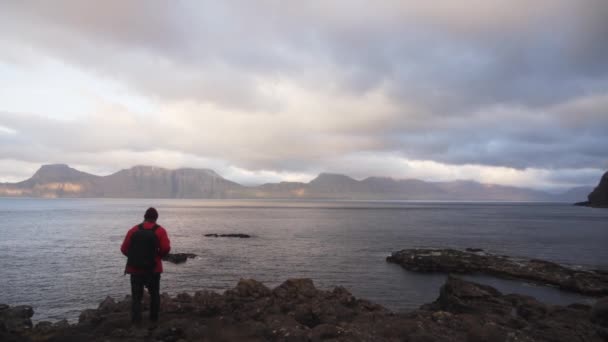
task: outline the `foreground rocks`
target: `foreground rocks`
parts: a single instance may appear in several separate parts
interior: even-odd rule
[[[157,326],[131,327],[129,320],[130,298],[117,302],[110,298],[103,301],[97,309],[85,310],[81,315],[78,323],[72,325],[41,322],[33,329],[26,324],[21,329],[7,330],[4,316],[0,316],[2,341],[249,341],[462,341],[603,341],[608,337],[605,307],[594,308],[579,304],[566,307],[545,305],[530,297],[518,295],[504,295],[493,288],[449,277],[436,301],[410,313],[395,314],[378,305],[353,297],[345,288],[337,287],[330,291],[316,289],[310,279],[290,279],[272,290],[252,279],[241,280],[234,289],[228,290],[223,295],[202,290],[192,295],[184,293],[172,298],[164,294],[161,301],[161,320]],[[3,310],[20,310],[7,307]]]
[[[188,253],[176,253],[172,254],[170,253],[161,259],[164,261],[166,261],[177,264],[183,263],[187,261],[187,259],[189,259],[197,257],[197,255],[196,254]]]
[[[203,236],[208,237],[220,237],[239,238],[250,238],[251,236],[247,234],[238,233],[220,234],[212,233],[210,234],[206,234]]]
[[[34,312],[31,306],[20,306],[10,307],[4,304],[0,304],[0,341],[9,341],[18,340],[18,336],[26,332],[32,328],[32,323],[31,318]]]
[[[469,249],[462,251],[451,249],[407,249],[392,253],[386,261],[398,264],[407,270],[419,272],[440,272],[465,274],[470,273],[481,273],[506,278],[521,279],[543,285],[552,285],[564,290],[592,296],[608,296],[608,273],[600,271],[588,271],[576,270],[554,263],[542,260],[532,259],[518,259],[486,253],[478,249]]]
[[[601,179],[599,183],[595,189],[588,195],[588,201],[576,203],[578,205],[603,208],[608,208],[608,172],[606,172]]]

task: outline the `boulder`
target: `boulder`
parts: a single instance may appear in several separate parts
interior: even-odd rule
[[[165,256],[164,256],[162,260],[177,264],[183,263],[190,259],[197,257],[197,255],[196,254],[188,253],[170,253]]]
[[[235,288],[230,290],[226,290],[226,296],[243,298],[256,299],[263,297],[269,296],[271,294],[271,290],[261,283],[253,279],[240,279]]]

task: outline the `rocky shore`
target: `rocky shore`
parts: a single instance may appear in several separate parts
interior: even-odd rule
[[[392,253],[386,261],[398,264],[408,270],[418,272],[438,272],[468,274],[473,273],[480,273],[504,278],[524,280],[542,285],[551,285],[564,290],[597,297],[608,296],[608,272],[597,270],[576,270],[551,262],[535,259],[520,259],[487,253],[480,249],[469,249],[462,251],[451,249],[407,249]]]
[[[329,291],[317,290],[310,279],[290,279],[272,290],[252,279],[241,279],[236,287],[221,294],[205,291],[192,294],[183,293],[173,297],[163,294],[161,302],[161,319],[157,326],[146,323],[141,327],[131,326],[129,318],[130,297],[118,302],[108,297],[97,308],[83,311],[77,324],[41,322],[32,327],[32,309],[26,306],[12,307],[0,306],[0,341],[256,341],[444,341],[605,341],[608,337],[608,300],[601,300],[593,307],[577,304],[566,307],[545,305],[530,297],[512,294],[505,295],[490,287],[466,281],[450,276],[442,287],[437,300],[410,313],[395,313],[368,301],[356,298],[341,286]]]

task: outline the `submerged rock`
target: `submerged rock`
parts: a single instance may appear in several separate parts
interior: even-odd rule
[[[398,264],[409,271],[422,272],[471,273],[481,273],[511,279],[522,279],[542,285],[551,285],[567,291],[593,296],[603,296],[608,295],[608,275],[604,272],[576,270],[552,262],[536,259],[518,259],[485,253],[462,251],[451,249],[407,249],[392,253],[386,261]]]
[[[310,279],[290,279],[272,290],[253,279],[241,279],[235,288],[221,294],[205,291],[171,297],[163,293],[161,300],[161,318],[157,325],[137,328],[131,326],[129,317],[130,301],[129,297],[117,302],[107,297],[95,310],[86,310],[88,316],[96,319],[81,319],[78,324],[57,326],[42,323],[36,327],[8,333],[0,330],[2,340],[69,341],[155,341],[202,340],[221,341],[446,341],[603,341],[605,329],[593,316],[591,307],[582,304],[566,307],[545,305],[530,297],[518,295],[505,295],[492,288],[449,276],[436,301],[410,313],[394,313],[378,305],[356,298],[345,289],[340,287],[327,291],[317,289]],[[144,310],[149,305],[144,300]],[[600,309],[599,316],[604,317]]]
[[[247,234],[239,233],[235,233],[223,234],[209,233],[211,234],[206,234],[203,236],[208,237],[220,237],[239,238],[250,238],[251,236]]]
[[[188,253],[178,253],[172,254],[170,253],[163,257],[163,260],[177,264],[183,263],[187,261],[187,259],[189,259],[197,257],[197,255],[196,254]]]

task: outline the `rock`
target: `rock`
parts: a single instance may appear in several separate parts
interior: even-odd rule
[[[53,326],[53,323],[48,321],[40,321],[42,322],[38,322],[35,326],[36,329],[42,329],[49,328]]]
[[[100,320],[101,314],[101,313],[96,310],[92,309],[86,309],[81,312],[79,316],[78,323],[81,324],[91,324],[96,322]]]
[[[172,254],[170,253],[168,254],[162,258],[162,260],[177,264],[183,263],[187,261],[187,259],[191,259],[197,257],[197,255],[196,254],[188,253],[178,253]]]
[[[297,298],[310,297],[314,295],[317,291],[311,279],[303,278],[295,278],[293,279],[289,279],[282,284],[278,287],[273,290],[274,295],[280,298]]]
[[[203,236],[208,237],[220,237],[239,238],[250,238],[251,236],[247,234],[237,233],[222,234],[210,233],[211,234],[206,234]]]
[[[309,335],[311,341],[321,341],[327,339],[337,338],[343,333],[343,329],[337,326],[328,324],[321,324],[312,329]]]
[[[57,322],[53,323],[53,328],[60,329],[69,327],[69,322],[65,319],[64,319]]]
[[[21,332],[28,329],[32,328],[32,324],[31,317],[33,316],[34,312],[31,306],[22,305],[13,307],[6,305],[2,305],[0,308],[0,331],[13,332]]]
[[[507,333],[504,328],[492,323],[483,325],[477,326],[469,331],[467,338],[467,342],[476,342],[499,341],[507,341]]]
[[[269,289],[261,283],[253,279],[240,279],[235,289],[229,290],[226,291],[226,296],[230,296],[234,297],[256,299],[270,295],[271,290]]]
[[[145,340],[156,341],[325,341],[437,341],[441,342],[498,341],[603,341],[608,330],[599,323],[605,316],[604,299],[594,306],[574,305],[567,307],[545,305],[531,297],[516,295],[504,295],[493,288],[449,276],[437,300],[410,313],[394,313],[368,301],[357,299],[344,288],[337,287],[330,291],[317,289],[311,279],[289,279],[272,290],[254,279],[241,279],[235,287],[222,294],[201,290],[193,295],[182,293],[172,297],[164,293],[161,298],[161,319],[153,326],[145,322],[142,328],[131,327],[129,316],[129,297],[117,302],[107,298],[96,309],[83,311],[80,324],[68,325],[66,321],[54,324],[40,322],[35,328],[9,332],[0,330],[0,341],[136,341]],[[0,306],[0,317],[5,317],[5,313],[15,308]]]
[[[603,296],[608,295],[608,274],[603,272],[579,270],[572,269],[552,262],[536,259],[516,259],[497,255],[450,249],[406,249],[394,253],[385,260],[389,262],[396,263],[408,270],[418,272],[438,272],[467,274],[468,273],[479,273],[511,279],[521,279],[541,285],[551,285],[564,290],[592,296]]]
[[[116,307],[116,303],[112,297],[107,296],[99,305],[98,310],[103,313],[107,313],[112,312],[114,311]]]
[[[450,276],[440,290],[440,295],[437,301],[439,303],[442,310],[461,313],[469,312],[473,312],[478,309],[476,304],[480,302],[489,301],[487,299],[503,295],[499,291],[489,286],[482,285],[469,282]]]
[[[608,297],[600,299],[593,305],[591,313],[593,321],[601,325],[608,327]]]

